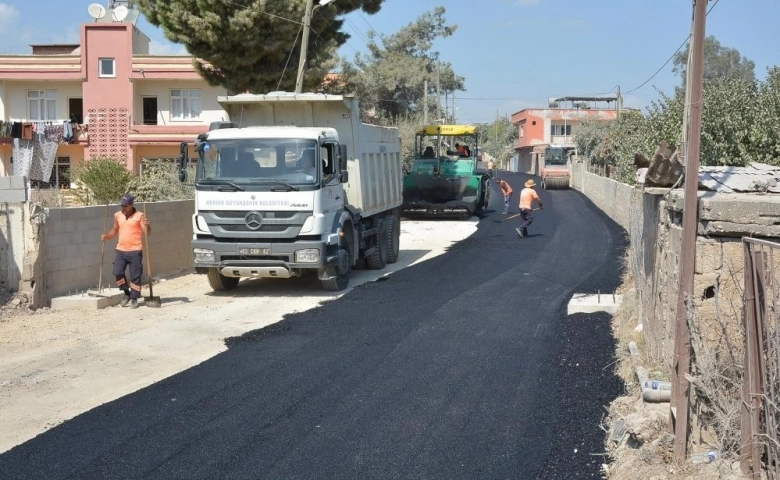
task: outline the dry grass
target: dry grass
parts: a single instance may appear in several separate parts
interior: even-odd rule
[[[613,318],[613,333],[618,344],[616,372],[626,383],[626,395],[618,398],[610,405],[604,427],[608,434],[605,441],[610,463],[603,473],[606,479],[668,479],[675,480],[692,479],[739,478],[739,471],[735,469],[734,458],[724,446],[730,445],[734,435],[733,418],[733,404],[739,402],[739,397],[731,397],[731,390],[707,390],[708,396],[714,399],[715,406],[700,400],[698,395],[692,411],[692,426],[698,429],[698,435],[692,435],[693,445],[690,451],[699,451],[705,448],[698,443],[715,443],[718,449],[724,449],[727,453],[724,458],[707,465],[695,465],[689,462],[679,464],[674,461],[674,438],[668,427],[669,403],[649,404],[643,401],[640,387],[636,374],[636,367],[641,366],[650,372],[650,378],[668,381],[671,374],[666,366],[657,364],[646,351],[644,337],[638,326],[638,309],[635,285],[627,268],[619,291],[623,296],[622,305]],[[699,344],[695,367],[705,385],[714,386],[721,368],[733,372],[733,365],[725,361],[733,356],[720,354]],[[624,425],[626,433],[617,441],[612,440],[613,429],[618,425]],[[629,355],[628,344],[633,341],[639,348],[639,356]]]

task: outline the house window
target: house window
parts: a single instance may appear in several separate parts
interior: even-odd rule
[[[201,102],[200,97],[201,93],[199,89],[171,89],[171,119],[176,120],[184,120],[199,119],[201,114]]]
[[[29,120],[56,120],[56,90],[29,90],[27,94],[29,113]]]
[[[115,60],[114,58],[99,58],[98,62],[99,64],[99,77],[116,77]]]
[[[556,136],[571,136],[571,125],[569,124],[565,125],[561,124],[551,124],[551,135]]]
[[[524,138],[524,125],[520,125],[519,128],[519,137],[520,139]]]
[[[34,180],[30,180],[30,185],[35,188],[45,189],[54,188],[64,188],[66,189],[70,187],[70,157],[57,157],[50,177],[48,182]]]

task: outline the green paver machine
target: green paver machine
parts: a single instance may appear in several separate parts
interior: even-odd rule
[[[487,207],[489,196],[489,177],[485,164],[478,159],[478,134],[477,127],[473,125],[427,125],[420,128],[415,134],[415,156],[411,163],[409,171],[403,178],[403,199],[402,214],[406,216],[453,217],[465,219]]]

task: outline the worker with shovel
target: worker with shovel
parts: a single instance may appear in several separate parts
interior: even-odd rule
[[[521,189],[519,205],[521,222],[520,226],[516,230],[517,234],[522,238],[528,236],[527,228],[533,221],[533,202],[535,201],[539,204],[539,209],[543,209],[543,205],[538,195],[534,189],[536,185],[534,179],[529,179],[525,184],[525,188]]]
[[[119,304],[125,307],[138,308],[138,300],[141,296],[141,286],[143,270],[143,235],[151,235],[151,230],[148,219],[143,212],[136,210],[134,206],[134,197],[130,194],[124,194],[120,201],[120,211],[115,213],[113,228],[101,236],[101,240],[105,241],[118,236],[115,260],[113,266],[113,273],[116,278],[117,287],[126,294]],[[129,285],[126,270],[129,275]]]
[[[501,190],[504,198],[504,209],[502,214],[509,214],[510,203],[513,192],[511,185],[505,180],[501,178],[496,177],[497,184]]]

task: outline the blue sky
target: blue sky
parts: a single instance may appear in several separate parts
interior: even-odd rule
[[[459,25],[455,35],[437,42],[434,48],[466,81],[466,92],[456,92],[457,121],[471,123],[492,121],[497,115],[510,115],[524,108],[545,107],[549,97],[610,94],[620,85],[626,106],[641,108],[658,98],[658,91],[671,92],[681,79],[672,73],[671,62],[661,68],[689,35],[693,3],[689,0],[470,0],[386,0],[380,12],[374,15],[355,12],[348,16],[344,28],[352,37],[339,53],[350,59],[358,52],[365,52],[366,33],[371,30],[388,36],[441,4],[446,7],[446,22]],[[711,12],[707,18],[706,32],[756,63],[756,77],[764,80],[767,68],[780,64],[780,28],[775,24],[780,17],[780,0],[709,0]],[[91,20],[87,13],[88,0],[34,2],[18,0],[0,0],[0,53],[30,53],[30,43],[78,43],[80,23]],[[168,42],[161,31],[141,18],[137,26],[152,39],[152,53],[169,54],[187,53],[182,47]]]

